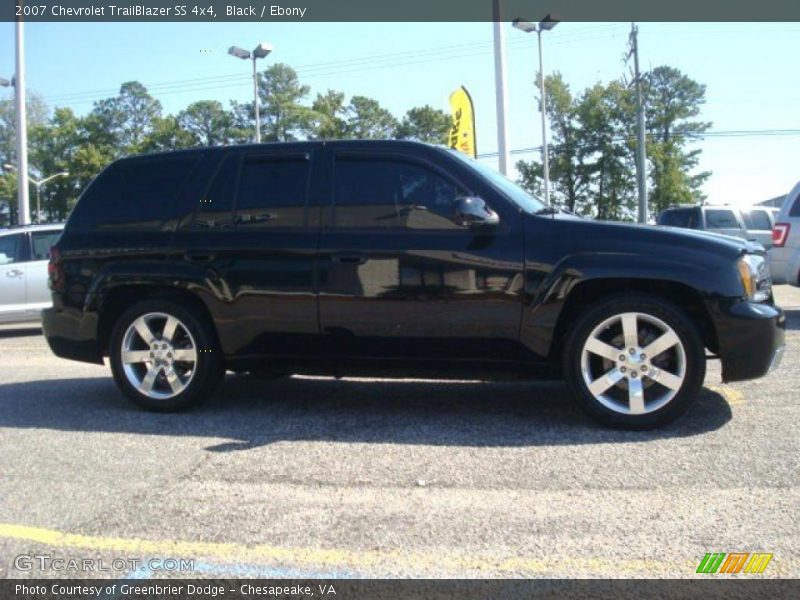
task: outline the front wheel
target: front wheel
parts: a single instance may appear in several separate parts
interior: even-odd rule
[[[609,298],[593,306],[578,318],[567,341],[563,358],[563,368],[568,385],[578,405],[593,418],[609,426],[630,429],[650,429],[669,423],[685,412],[698,395],[705,377],[705,348],[691,319],[675,306],[656,297],[631,295]]]
[[[178,302],[164,299],[140,302],[124,312],[115,324],[111,335],[110,360],[115,381],[122,391],[136,404],[146,409],[158,411],[172,411],[187,408],[205,399],[218,384],[224,372],[215,336],[210,324],[199,318]]]

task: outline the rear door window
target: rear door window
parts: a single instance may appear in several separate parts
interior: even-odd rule
[[[706,228],[711,229],[740,229],[741,227],[733,211],[728,209],[710,209],[705,212],[706,220]]]
[[[51,230],[49,231],[38,231],[32,232],[31,237],[32,254],[31,261],[49,260],[50,255],[50,248],[57,240],[61,232],[60,230]]]
[[[240,160],[240,155],[229,155],[224,158],[215,175],[213,181],[200,200],[194,222],[192,227],[204,229],[225,228],[233,227],[233,211]]]
[[[744,220],[745,226],[748,230],[763,230],[767,231],[772,229],[772,225],[766,210],[755,209],[747,211],[743,211],[742,214]]]
[[[242,164],[237,197],[235,216],[236,227],[252,228],[271,227],[304,227],[306,220],[306,210],[311,162],[307,153],[295,154],[274,154],[246,156]]]
[[[21,245],[23,241],[23,234],[10,235],[0,236],[0,265],[10,264],[20,261]]]

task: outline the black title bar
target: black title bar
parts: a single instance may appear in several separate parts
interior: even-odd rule
[[[196,2],[175,0],[5,0],[0,2],[0,21],[14,21],[20,19],[30,22],[210,22],[373,22],[487,22],[495,20],[492,0],[202,0]],[[800,2],[793,0],[671,0],[660,2],[645,0],[499,0],[502,21],[510,21],[517,17],[536,22],[548,14],[565,21],[671,21],[675,22],[722,21],[800,21]]]

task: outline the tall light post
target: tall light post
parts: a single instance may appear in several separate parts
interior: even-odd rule
[[[536,32],[538,36],[539,74],[539,81],[541,93],[541,108],[542,148],[545,204],[550,205],[549,174],[549,162],[546,127],[546,92],[544,80],[542,42],[542,32],[551,30],[557,25],[559,21],[553,18],[548,14],[537,24],[518,18],[513,20],[513,26],[518,29],[526,33]]]
[[[496,108],[497,122],[498,152],[498,166],[501,174],[507,175],[510,154],[508,147],[508,127],[506,117],[507,112],[506,85],[505,43],[501,10],[500,0],[493,0],[492,4],[493,18],[493,28],[495,75]]]
[[[17,144],[17,161],[22,172],[27,173],[28,168],[27,147],[26,93],[24,47],[24,28],[22,20],[16,20],[16,71],[14,79],[16,112]],[[30,223],[29,197],[27,185],[18,185],[18,220],[20,224],[25,225]]]
[[[256,128],[255,129],[255,142],[259,144],[261,140],[260,123],[260,118],[258,92],[258,85],[256,65],[257,59],[265,57],[271,53],[273,49],[271,44],[262,42],[251,52],[236,46],[231,46],[228,51],[231,56],[245,60],[252,59],[253,85]]]
[[[36,222],[41,223],[41,187],[46,183],[56,178],[69,175],[69,172],[63,171],[40,180],[38,180],[28,175],[28,181],[36,187],[37,194],[36,203]],[[17,171],[16,167],[10,164],[5,164],[4,167],[9,170]]]

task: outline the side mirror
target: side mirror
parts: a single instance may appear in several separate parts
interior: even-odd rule
[[[500,221],[499,217],[481,198],[474,196],[465,196],[458,198],[455,202],[455,211],[454,220],[458,225],[471,228],[484,227],[493,227],[498,225]]]

